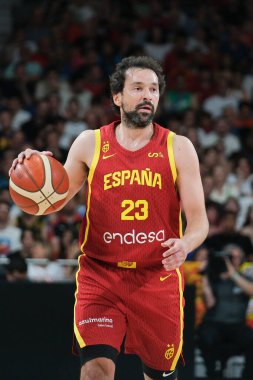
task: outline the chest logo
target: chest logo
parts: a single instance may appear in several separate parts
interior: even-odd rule
[[[164,157],[162,152],[149,152],[148,155],[148,157],[153,158],[157,158],[158,157],[163,158]]]
[[[104,141],[103,144],[102,149],[103,153],[105,153],[109,151],[109,141]]]

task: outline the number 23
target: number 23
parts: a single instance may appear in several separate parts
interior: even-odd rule
[[[123,200],[120,207],[124,208],[124,209],[121,214],[121,220],[146,220],[148,217],[148,202],[145,200],[139,200],[135,201],[131,200]]]

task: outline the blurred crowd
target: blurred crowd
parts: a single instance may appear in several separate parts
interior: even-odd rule
[[[189,254],[189,260],[206,260],[209,249],[222,250],[224,245],[231,243],[238,245],[243,251],[247,261],[253,261],[253,25],[253,5],[252,1],[227,0],[197,1],[163,0],[147,1],[87,0],[21,1],[16,0],[12,8],[13,27],[11,33],[1,47],[0,64],[0,257],[13,257],[19,253],[21,257],[38,259],[37,263],[28,263],[28,268],[18,260],[14,261],[17,267],[22,267],[32,281],[58,281],[74,279],[74,267],[58,265],[59,259],[75,259],[79,256],[78,239],[79,224],[85,212],[84,189],[60,212],[44,217],[37,217],[22,213],[11,201],[8,189],[8,171],[13,160],[21,150],[30,147],[35,149],[52,151],[55,158],[64,163],[70,145],[79,133],[87,129],[95,129],[110,122],[116,118],[111,107],[108,79],[115,66],[123,57],[131,55],[150,55],[162,64],[166,76],[167,88],[161,99],[156,121],[165,127],[186,136],[193,142],[199,157],[210,229],[206,242],[196,251]],[[8,269],[13,276],[13,268],[10,263]]]

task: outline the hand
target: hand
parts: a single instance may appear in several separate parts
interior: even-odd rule
[[[236,269],[235,268],[229,259],[230,258],[224,257],[226,268],[227,266],[227,272],[230,278],[233,278],[231,277],[235,274],[233,273],[236,273]]]
[[[22,164],[24,159],[30,159],[30,157],[34,154],[42,154],[50,156],[54,155],[49,151],[41,151],[41,152],[37,150],[33,150],[28,148],[24,151],[21,152],[16,159],[13,160],[12,165],[9,171],[9,176],[11,176],[12,171],[13,171],[18,163],[21,164]]]
[[[164,260],[163,258],[162,263],[167,271],[173,270],[177,268],[181,265],[182,265],[185,260],[187,256],[187,252],[185,244],[182,239],[168,239],[168,240],[162,243],[161,246],[164,247],[168,248],[163,254]]]

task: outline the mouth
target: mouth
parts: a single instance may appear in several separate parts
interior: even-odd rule
[[[153,108],[153,106],[151,105],[142,105],[138,107],[137,110],[143,112],[152,112]]]

